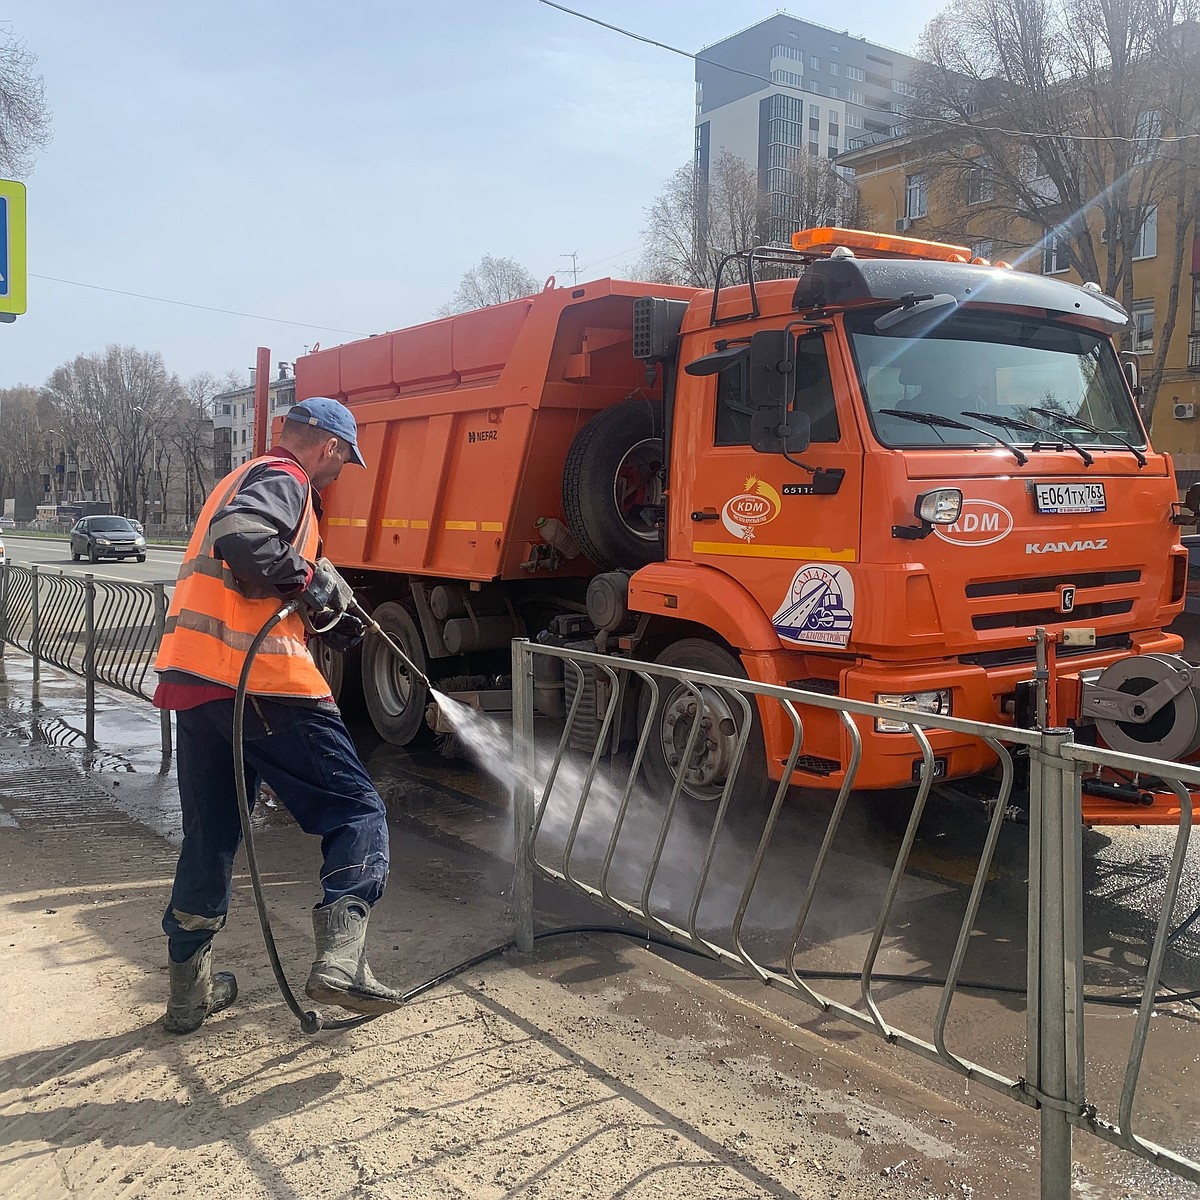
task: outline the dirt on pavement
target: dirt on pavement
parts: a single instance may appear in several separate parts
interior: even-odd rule
[[[167,985],[160,921],[176,856],[172,836],[128,815],[172,793],[170,775],[102,768],[129,761],[27,742],[10,725],[0,743],[0,948],[4,955],[8,1018],[0,1029],[0,1195],[7,1197],[397,1197],[961,1197],[1036,1195],[1036,1158],[1022,1127],[974,1113],[880,1068],[854,1047],[800,1030],[687,969],[683,958],[605,934],[576,935],[539,943],[534,955],[493,959],[375,1023],[345,1034],[302,1035],[275,991],[253,914],[247,879],[239,873],[230,925],[217,941],[217,967],[238,973],[238,1002],[187,1038],[172,1038],[159,1026]],[[509,936],[504,864],[428,834],[400,812],[393,823],[393,876],[372,920],[372,962],[378,974],[405,989]],[[307,969],[317,849],[281,811],[264,808],[255,819],[279,948],[297,984]],[[143,720],[152,746],[156,718],[148,712],[123,719]]]

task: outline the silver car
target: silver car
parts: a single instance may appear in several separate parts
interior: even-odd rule
[[[108,515],[82,517],[71,530],[70,539],[71,558],[75,562],[86,556],[93,564],[106,557],[120,558],[135,557],[140,563],[146,560],[146,539],[137,532],[130,521],[125,517]]]

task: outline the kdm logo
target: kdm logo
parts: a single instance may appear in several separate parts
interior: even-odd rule
[[[944,541],[957,545],[968,546],[980,546],[992,544],[1007,536],[1014,524],[1012,514],[1002,505],[988,500],[976,499],[964,499],[959,521],[949,526],[934,526],[934,533]]]
[[[729,499],[722,509],[721,518],[726,529],[736,537],[748,542],[753,540],[756,528],[774,519],[780,512],[781,502],[777,491],[769,484],[751,475],[745,480],[744,492]]]

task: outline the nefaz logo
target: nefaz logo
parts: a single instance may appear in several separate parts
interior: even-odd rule
[[[945,542],[963,546],[983,546],[995,543],[1007,536],[1015,525],[1012,515],[1004,506],[988,500],[976,499],[964,499],[960,516],[956,523],[946,526],[934,526],[934,533]]]
[[[468,431],[468,444],[486,441],[493,441],[498,439],[498,431],[493,429],[477,431]]]
[[[1108,538],[1101,538],[1092,540],[1079,540],[1036,543],[1027,543],[1025,549],[1026,554],[1037,554],[1066,553],[1107,549]]]

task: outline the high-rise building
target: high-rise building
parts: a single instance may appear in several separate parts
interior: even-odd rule
[[[846,150],[895,135],[910,87],[908,81],[916,59],[862,38],[780,13],[703,49],[696,59],[696,126],[695,159],[698,176],[707,181],[710,165],[724,149],[757,167],[760,183],[770,198],[769,242],[786,244],[790,236],[789,218],[793,163],[799,150],[832,159]]]

